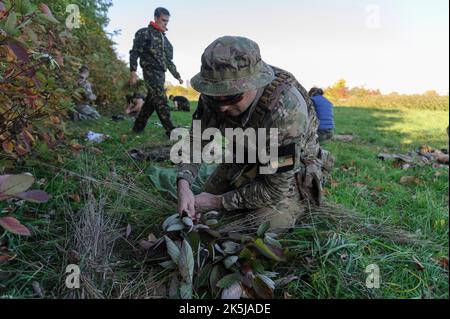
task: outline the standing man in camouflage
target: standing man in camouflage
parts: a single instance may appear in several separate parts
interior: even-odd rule
[[[204,193],[194,196],[191,186],[198,174],[200,164],[184,163],[180,164],[177,182],[178,192],[178,210],[180,214],[186,214],[197,220],[202,212],[217,210],[227,213],[236,212],[243,214],[237,224],[253,230],[263,223],[269,222],[273,232],[281,232],[294,226],[299,216],[304,212],[307,205],[321,205],[321,187],[323,173],[331,169],[331,157],[328,152],[321,149],[318,141],[317,130],[319,124],[311,101],[306,91],[289,72],[267,65],[262,59],[258,45],[247,38],[226,36],[218,39],[207,48],[203,54],[201,72],[192,79],[192,87],[202,94],[193,119],[201,121],[201,132],[209,128],[218,128],[223,135],[226,128],[278,129],[278,169],[274,174],[260,175],[258,168],[263,164],[221,164],[204,186]],[[191,143],[195,143],[195,137],[191,128]],[[201,140],[202,146],[210,142]],[[245,146],[256,148],[258,144]],[[233,143],[240,143],[236,139]]]
[[[152,21],[148,27],[138,30],[135,36],[133,48],[130,52],[130,67],[131,73],[130,84],[135,85],[137,82],[137,62],[140,58],[140,64],[143,70],[144,78],[147,85],[148,91],[145,103],[134,125],[133,131],[139,133],[144,130],[149,119],[155,109],[161,122],[168,136],[174,127],[171,118],[170,111],[164,87],[165,81],[165,73],[168,69],[177,80],[182,84],[184,83],[173,62],[173,48],[165,34],[170,17],[169,11],[164,8],[157,8],[154,15],[155,21]]]

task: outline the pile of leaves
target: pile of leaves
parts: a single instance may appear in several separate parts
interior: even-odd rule
[[[158,240],[152,233],[147,240],[141,240],[141,247],[147,249],[153,261],[158,261],[160,266],[173,272],[168,281],[168,294],[170,298],[191,299],[195,296],[208,296],[214,298],[221,296],[222,299],[272,299],[276,288],[284,285],[297,278],[293,277],[275,280],[278,274],[270,271],[274,266],[287,260],[287,252],[277,238],[277,234],[268,232],[270,227],[269,223],[261,225],[256,234],[252,235],[233,232],[224,233],[219,227],[218,213],[213,211],[203,215],[202,219],[197,222],[186,216],[181,218],[179,214],[171,216],[164,221],[163,226],[166,235]]]
[[[33,203],[46,203],[51,197],[46,193],[39,190],[29,190],[36,180],[32,175],[26,174],[21,175],[0,175],[0,201],[17,200],[22,200]],[[3,212],[0,215],[0,227],[11,233],[22,236],[31,236],[31,232],[28,228],[21,224],[19,220],[12,216],[2,216]],[[14,258],[8,254],[4,254],[5,248],[2,244],[3,240],[0,236],[0,264]],[[5,211],[13,212],[14,208]]]

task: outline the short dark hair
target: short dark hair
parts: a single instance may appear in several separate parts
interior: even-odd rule
[[[170,12],[166,9],[162,7],[159,7],[155,9],[154,16],[156,17],[160,17],[161,15],[165,15],[170,16]]]
[[[79,70],[79,73],[82,73],[86,71],[89,71],[89,67],[86,65],[82,65]]]
[[[323,89],[315,87],[311,89],[308,94],[311,97],[315,97],[313,96],[322,95],[323,97],[324,93]]]

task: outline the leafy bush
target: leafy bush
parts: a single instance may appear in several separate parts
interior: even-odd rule
[[[64,139],[64,126],[63,119],[73,107],[73,99],[77,93],[76,82],[79,67],[84,63],[91,68],[91,80],[101,109],[110,111],[123,108],[125,99],[120,89],[128,75],[125,64],[117,58],[113,48],[113,43],[102,28],[107,22],[106,13],[111,3],[107,1],[83,0],[76,1],[60,0],[52,1],[53,12],[43,1],[17,0],[0,0],[0,143],[5,154],[14,159],[27,155],[38,140],[43,141],[52,149]],[[82,13],[81,20],[83,24],[79,29],[68,30],[64,22],[67,4],[78,4]]]

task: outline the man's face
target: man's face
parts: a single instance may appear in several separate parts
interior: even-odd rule
[[[167,26],[169,22],[170,18],[170,16],[168,15],[161,14],[160,17],[155,17],[155,22],[159,27],[165,31],[167,31]]]
[[[256,97],[257,91],[258,90],[254,90],[243,93],[241,98],[237,98],[235,102],[231,101],[221,106],[217,107],[218,112],[227,114],[227,116],[236,117],[240,115],[246,111],[251,105]],[[225,97],[216,97],[213,99],[221,101],[225,101],[228,99]]]
[[[80,73],[81,78],[82,76],[85,80],[86,79],[89,77],[89,71],[86,70]]]

